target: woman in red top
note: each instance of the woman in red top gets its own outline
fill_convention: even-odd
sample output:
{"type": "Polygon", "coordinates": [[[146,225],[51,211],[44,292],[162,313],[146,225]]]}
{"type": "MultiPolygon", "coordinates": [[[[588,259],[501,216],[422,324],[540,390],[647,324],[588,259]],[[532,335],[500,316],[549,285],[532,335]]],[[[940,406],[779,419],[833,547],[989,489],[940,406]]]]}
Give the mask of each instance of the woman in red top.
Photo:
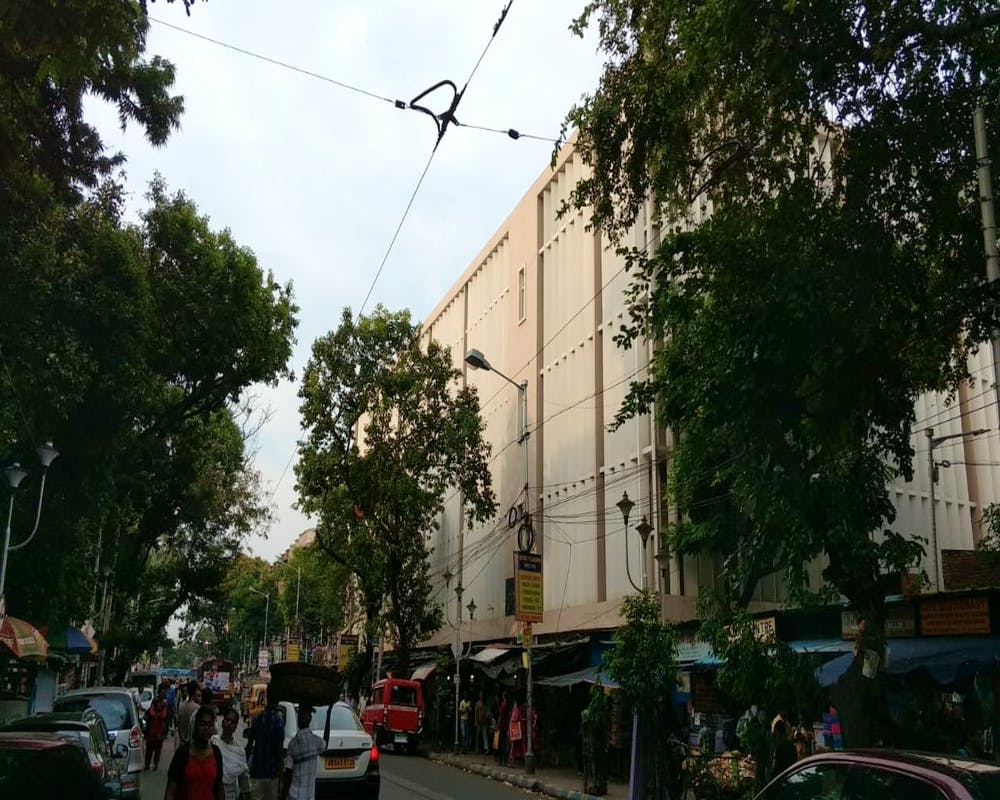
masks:
{"type": "Polygon", "coordinates": [[[163,742],[166,736],[167,728],[167,704],[165,698],[165,686],[161,685],[157,691],[156,696],[146,714],[146,731],[145,736],[146,742],[145,769],[149,770],[151,762],[154,770],[158,769],[163,742]]]}
{"type": "Polygon", "coordinates": [[[209,741],[216,731],[216,712],[213,706],[201,706],[195,713],[191,742],[181,746],[176,750],[168,771],[168,781],[163,800],[224,800],[222,757],[221,750],[209,741]]]}

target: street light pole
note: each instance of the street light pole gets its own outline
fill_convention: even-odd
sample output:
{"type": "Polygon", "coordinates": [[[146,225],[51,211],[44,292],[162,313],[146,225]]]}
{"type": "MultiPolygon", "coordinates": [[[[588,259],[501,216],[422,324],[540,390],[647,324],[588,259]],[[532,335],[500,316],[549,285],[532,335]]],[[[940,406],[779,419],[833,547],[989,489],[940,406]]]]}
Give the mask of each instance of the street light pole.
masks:
{"type": "Polygon", "coordinates": [[[249,587],[250,591],[265,597],[266,602],[265,611],[265,616],[262,641],[262,646],[267,647],[267,634],[269,609],[270,594],[251,587],[249,587]]]}
{"type": "Polygon", "coordinates": [[[941,592],[943,583],[941,579],[940,560],[937,532],[936,507],[936,495],[935,488],[938,477],[938,466],[950,467],[950,461],[934,462],[934,452],[936,448],[945,442],[954,439],[981,435],[987,433],[989,429],[979,429],[969,432],[963,432],[935,437],[933,427],[929,427],[924,431],[928,441],[928,463],[930,486],[931,539],[930,543],[933,553],[935,578],[934,582],[935,590],[941,592]]]}
{"type": "Polygon", "coordinates": [[[21,543],[14,545],[10,544],[14,499],[17,489],[27,474],[18,463],[11,464],[3,470],[4,475],[10,489],[10,496],[8,512],[3,541],[2,555],[0,555],[0,606],[2,606],[2,613],[6,613],[4,598],[5,581],[9,552],[20,549],[28,544],[34,537],[38,529],[44,493],[45,483],[48,468],[59,454],[52,446],[52,442],[47,442],[36,450],[42,469],[42,477],[39,490],[34,526],[28,537],[21,543]]]}
{"type": "MultiPolygon", "coordinates": [[[[464,360],[470,367],[493,372],[518,389],[520,406],[521,428],[518,441],[524,449],[523,520],[522,525],[518,532],[518,547],[524,552],[532,552],[534,548],[534,535],[531,524],[530,513],[530,500],[528,440],[529,436],[528,421],[527,380],[518,383],[492,366],[482,352],[476,349],[468,349],[464,360]],[[525,541],[521,541],[521,530],[526,530],[525,541]]],[[[525,764],[525,773],[532,776],[535,772],[535,756],[532,744],[531,728],[533,716],[533,681],[532,638],[529,622],[525,645],[525,652],[527,660],[527,714],[525,764]]],[[[456,709],[456,731],[458,726],[457,707],[456,709]]],[[[459,607],[459,618],[461,618],[461,607],[459,607]]]]}

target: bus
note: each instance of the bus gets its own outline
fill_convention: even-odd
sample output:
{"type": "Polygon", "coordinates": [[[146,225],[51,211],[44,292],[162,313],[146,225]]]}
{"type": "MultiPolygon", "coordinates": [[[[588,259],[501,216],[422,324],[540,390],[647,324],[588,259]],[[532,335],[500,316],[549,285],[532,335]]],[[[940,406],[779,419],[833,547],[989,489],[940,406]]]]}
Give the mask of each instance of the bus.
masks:
{"type": "Polygon", "coordinates": [[[221,709],[233,702],[233,690],[237,675],[234,662],[213,657],[205,660],[197,667],[198,679],[203,689],[207,688],[212,691],[212,704],[221,709]]]}

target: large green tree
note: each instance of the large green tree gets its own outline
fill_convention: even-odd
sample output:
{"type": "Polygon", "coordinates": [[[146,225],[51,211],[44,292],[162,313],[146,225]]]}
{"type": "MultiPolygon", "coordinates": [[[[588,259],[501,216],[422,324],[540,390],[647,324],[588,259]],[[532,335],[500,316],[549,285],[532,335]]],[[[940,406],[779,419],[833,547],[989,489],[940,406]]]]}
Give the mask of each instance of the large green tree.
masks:
{"type": "Polygon", "coordinates": [[[982,103],[992,130],[1000,132],[1000,14],[990,2],[794,2],[602,0],[588,4],[576,29],[595,21],[607,60],[598,89],[571,112],[568,121],[578,128],[577,148],[590,170],[573,195],[629,261],[631,315],[618,340],[629,347],[639,336],[659,342],[647,380],[633,385],[619,420],[654,406],[659,422],[680,432],[671,465],[670,494],[683,519],[669,531],[668,545],[680,553],[721,555],[722,570],[713,610],[725,618],[746,605],[764,574],[781,571],[793,600],[809,599],[808,564],[824,556],[826,585],[870,618],[871,646],[878,648],[884,628],[884,597],[898,575],[919,563],[921,545],[909,531],[891,532],[894,515],[887,484],[912,475],[914,401],[925,390],[953,390],[967,375],[967,352],[998,323],[997,292],[985,286],[972,134],[972,109],[982,103]],[[646,201],[662,227],[659,248],[636,250],[626,236],[646,201]]]}
{"type": "Polygon", "coordinates": [[[429,577],[427,535],[436,528],[449,489],[460,489],[465,522],[484,521],[496,512],[488,468],[489,446],[483,439],[476,389],[458,385],[461,374],[452,364],[450,351],[433,340],[422,344],[420,330],[407,311],[391,312],[380,306],[370,315],[355,320],[347,308],[337,329],[315,341],[300,390],[302,422],[305,432],[295,473],[302,510],[319,518],[318,539],[319,545],[352,574],[359,584],[370,632],[365,664],[370,665],[372,640],[384,618],[395,646],[395,659],[405,670],[412,646],[441,626],[442,609],[431,602],[432,585],[429,577]]]}

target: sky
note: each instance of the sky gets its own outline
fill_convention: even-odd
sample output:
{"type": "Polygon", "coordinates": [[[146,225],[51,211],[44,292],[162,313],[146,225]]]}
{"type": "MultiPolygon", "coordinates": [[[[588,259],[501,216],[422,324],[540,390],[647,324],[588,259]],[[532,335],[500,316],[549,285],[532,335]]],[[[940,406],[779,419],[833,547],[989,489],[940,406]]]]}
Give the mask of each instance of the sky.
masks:
{"type": "MultiPolygon", "coordinates": [[[[134,125],[122,133],[114,110],[94,100],[87,111],[109,149],[126,155],[125,179],[131,216],[145,207],[145,190],[154,173],[162,174],[171,190],[184,190],[217,229],[230,228],[236,241],[254,251],[262,268],[293,284],[300,319],[291,366],[300,380],[314,340],[335,328],[345,305],[356,311],[364,300],[438,136],[434,121],[428,116],[291,69],[296,67],[392,100],[408,101],[445,78],[462,87],[489,41],[506,0],[300,0],[211,0],[197,3],[186,17],[181,3],[150,2],[151,25],[146,54],[166,57],[178,70],[174,91],[186,98],[181,127],[163,148],[153,149],[134,125]],[[285,63],[285,68],[196,37],[193,33],[285,63]]],[[[452,126],[439,146],[366,307],[409,308],[416,320],[424,319],[549,163],[553,143],[452,126]]],[[[601,64],[594,34],[578,39],[567,28],[584,4],[584,0],[512,0],[508,13],[469,84],[456,115],[459,122],[555,139],[571,105],[596,86],[601,64]]],[[[294,462],[300,432],[296,381],[253,388],[259,409],[270,415],[252,447],[274,517],[268,532],[247,542],[250,552],[273,561],[311,522],[295,509],[294,462]]],[[[420,102],[437,113],[449,107],[451,92],[442,88],[420,102]]]]}

